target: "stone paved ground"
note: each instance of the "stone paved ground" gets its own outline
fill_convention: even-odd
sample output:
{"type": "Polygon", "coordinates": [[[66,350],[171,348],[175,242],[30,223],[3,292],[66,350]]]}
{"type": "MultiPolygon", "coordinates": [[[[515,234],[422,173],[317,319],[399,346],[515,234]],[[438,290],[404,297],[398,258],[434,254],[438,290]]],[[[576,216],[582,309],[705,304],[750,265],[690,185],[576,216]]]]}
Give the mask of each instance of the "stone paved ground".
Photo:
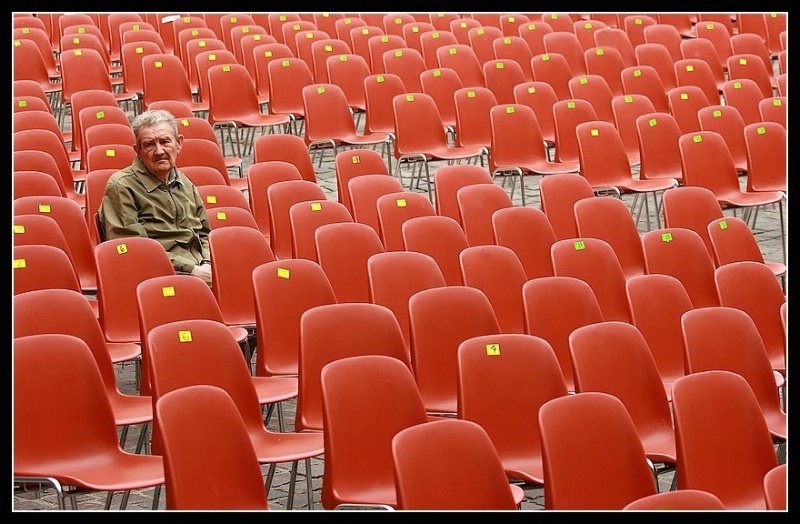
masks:
{"type": "MultiPolygon", "coordinates": [[[[772,205],[760,211],[754,232],[766,261],[782,261],[781,237],[777,205],[772,205]]],[[[46,489],[42,492],[14,490],[13,509],[21,511],[32,510],[50,510],[58,508],[53,489],[46,489]]],[[[281,464],[278,468],[269,496],[270,508],[285,511],[290,475],[289,464],[281,464]]],[[[316,164],[318,181],[331,199],[337,199],[336,181],[332,152],[327,152],[320,167],[316,164]]],[[[131,363],[118,366],[117,375],[121,390],[125,393],[136,394],[134,367],[131,363]]],[[[312,459],[313,497],[313,510],[321,510],[320,495],[324,462],[320,459],[312,459]]],[[[153,488],[131,493],[127,510],[151,510],[153,500],[153,488]]],[[[522,504],[522,510],[540,510],[544,508],[544,497],[542,487],[525,487],[526,497],[522,504]]],[[[103,510],[106,494],[86,493],[79,496],[78,508],[82,510],[103,510]]],[[[300,464],[294,509],[308,510],[304,466],[300,464]]],[[[539,207],[538,186],[538,177],[529,177],[526,181],[526,205],[539,207]]],[[[293,425],[295,401],[286,401],[284,407],[284,416],[290,431],[293,425]]],[[[659,481],[661,491],[669,489],[673,474],[668,472],[661,475],[659,481]]],[[[130,431],[127,449],[132,450],[138,436],[138,427],[130,431]]],[[[244,169],[252,163],[252,156],[244,156],[244,169]]],[[[518,188],[514,197],[515,205],[522,205],[518,188]]],[[[646,232],[646,223],[643,217],[639,225],[640,232],[646,232]]],[[[121,496],[116,494],[112,507],[118,508],[121,496]]],[[[159,509],[165,509],[165,498],[162,490],[159,509]]],[[[430,167],[431,173],[444,162],[433,162],[430,167]]],[[[275,416],[268,427],[277,431],[275,416]]],[[[655,228],[655,215],[651,205],[652,228],[655,228]]],[[[407,185],[409,172],[405,171],[403,182],[407,185]]],[[[589,468],[581,474],[598,474],[589,468]]],[[[622,196],[630,206],[632,200],[630,196],[622,196]]],[[[784,216],[788,216],[788,205],[784,205],[784,216]]],[[[744,188],[745,180],[743,176],[740,181],[744,188]]],[[[425,191],[424,183],[419,191],[425,191]]],[[[226,151],[231,154],[229,144],[226,151]]],[[[267,470],[265,465],[263,471],[265,475],[267,470]]],[[[69,118],[65,123],[69,127],[69,118]]],[[[732,212],[726,211],[726,216],[732,212]]]]}

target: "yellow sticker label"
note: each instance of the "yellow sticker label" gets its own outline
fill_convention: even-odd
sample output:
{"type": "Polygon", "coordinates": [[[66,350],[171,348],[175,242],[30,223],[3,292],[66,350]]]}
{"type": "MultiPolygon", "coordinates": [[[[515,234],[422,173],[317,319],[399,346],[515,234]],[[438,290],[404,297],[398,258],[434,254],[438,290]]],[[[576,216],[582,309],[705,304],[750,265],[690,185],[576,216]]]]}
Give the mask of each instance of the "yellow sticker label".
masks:
{"type": "Polygon", "coordinates": [[[289,67],[290,65],[290,61],[288,60],[283,60],[282,62],[282,66],[285,67],[289,67]]]}
{"type": "Polygon", "coordinates": [[[384,77],[383,75],[379,75],[378,77],[377,75],[376,81],[379,83],[384,82],[384,77]]]}
{"type": "Polygon", "coordinates": [[[714,110],[712,113],[713,117],[718,118],[722,116],[722,112],[719,110],[714,110]]]}
{"type": "Polygon", "coordinates": [[[534,87],[528,87],[527,92],[530,94],[532,94],[536,92],[536,88],[534,87]]]}
{"type": "Polygon", "coordinates": [[[273,55],[272,51],[265,51],[265,57],[272,57],[273,55]]]}
{"type": "Polygon", "coordinates": [[[116,155],[116,151],[113,149],[106,149],[105,152],[105,156],[108,157],[115,157],[116,155]]]}
{"type": "Polygon", "coordinates": [[[329,45],[325,45],[327,46],[324,46],[324,51],[328,52],[332,52],[333,48],[333,47],[329,45]]]}
{"type": "Polygon", "coordinates": [[[209,54],[208,56],[208,60],[211,61],[216,61],[217,57],[216,58],[216,54],[209,54]]]}
{"type": "Polygon", "coordinates": [[[312,39],[314,38],[314,34],[311,32],[307,32],[305,35],[306,38],[308,39],[312,39]]]}
{"type": "Polygon", "coordinates": [[[643,23],[642,20],[643,19],[637,18],[634,19],[634,24],[637,25],[641,25],[643,23]]]}
{"type": "Polygon", "coordinates": [[[74,45],[75,44],[80,44],[80,38],[74,37],[72,41],[74,45]]]}
{"type": "Polygon", "coordinates": [[[448,50],[449,54],[453,55],[457,53],[457,49],[455,48],[451,48],[448,50]]]}
{"type": "Polygon", "coordinates": [[[189,123],[188,119],[181,119],[180,122],[182,126],[187,127],[190,125],[190,121],[189,123]]]}
{"type": "Polygon", "coordinates": [[[598,129],[591,129],[590,131],[590,135],[593,136],[599,136],[599,134],[600,134],[598,129]]]}
{"type": "Polygon", "coordinates": [[[364,35],[368,35],[369,33],[369,29],[365,28],[361,30],[361,33],[364,35]]]}
{"type": "Polygon", "coordinates": [[[286,21],[287,17],[284,15],[280,15],[279,17],[279,21],[286,21]]]}
{"type": "Polygon", "coordinates": [[[162,296],[166,297],[170,297],[175,296],[175,290],[173,286],[164,286],[166,287],[162,287],[162,296]]]}
{"type": "Polygon", "coordinates": [[[727,223],[724,219],[723,221],[720,221],[719,224],[720,229],[725,229],[729,226],[727,226],[727,223]]]}
{"type": "Polygon", "coordinates": [[[625,102],[628,103],[632,103],[633,101],[633,97],[631,96],[625,96],[624,99],[625,102]]]}
{"type": "Polygon", "coordinates": [[[99,111],[95,113],[95,117],[98,119],[101,119],[105,117],[105,115],[104,111],[99,111]]]}
{"type": "Polygon", "coordinates": [[[467,91],[467,97],[470,98],[474,98],[476,95],[475,91],[469,90],[471,91],[467,91]]]}
{"type": "Polygon", "coordinates": [[[394,53],[396,57],[400,57],[404,55],[403,54],[402,51],[398,50],[396,51],[394,52],[396,53],[394,53]]]}
{"type": "Polygon", "coordinates": [[[550,15],[551,19],[555,20],[558,19],[558,15],[555,13],[553,13],[550,15]]]}
{"type": "Polygon", "coordinates": [[[467,23],[463,22],[462,22],[459,24],[461,28],[467,28],[467,23]]]}
{"type": "Polygon", "coordinates": [[[567,102],[566,106],[570,109],[574,109],[576,106],[574,102],[567,102]]]}
{"type": "Polygon", "coordinates": [[[279,278],[288,279],[290,278],[290,270],[288,269],[279,267],[278,269],[277,267],[277,275],[279,278]]]}
{"type": "Polygon", "coordinates": [[[733,86],[734,86],[735,89],[740,89],[742,85],[741,84],[740,82],[734,82],[733,86]]]}
{"type": "Polygon", "coordinates": [[[345,18],[344,20],[344,24],[348,25],[352,24],[352,19],[348,18],[345,18]]]}
{"type": "Polygon", "coordinates": [[[778,99],[774,99],[773,102],[772,100],[773,106],[782,106],[782,100],[778,99]]]}
{"type": "Polygon", "coordinates": [[[199,40],[198,43],[198,47],[206,47],[207,45],[206,41],[204,40],[199,40]]]}
{"type": "Polygon", "coordinates": [[[128,249],[126,244],[124,243],[123,243],[116,246],[116,250],[118,254],[118,255],[122,255],[128,253],[128,249]]]}
{"type": "Polygon", "coordinates": [[[476,32],[477,32],[478,35],[482,35],[485,34],[485,29],[481,27],[482,28],[478,28],[476,32]]]}
{"type": "Polygon", "coordinates": [[[541,60],[544,61],[549,61],[550,59],[549,55],[547,54],[543,54],[541,60]]]}
{"type": "Polygon", "coordinates": [[[222,67],[222,71],[225,72],[230,72],[231,70],[231,68],[229,64],[224,64],[222,67]]]}
{"type": "Polygon", "coordinates": [[[254,35],[253,36],[253,40],[258,41],[260,41],[262,39],[262,35],[258,34],[254,35]]]}
{"type": "Polygon", "coordinates": [[[515,108],[513,107],[506,107],[506,112],[507,114],[511,114],[515,112],[515,108]]]}
{"type": "Polygon", "coordinates": [[[22,34],[26,34],[26,35],[30,33],[30,28],[22,28],[22,34]]]}
{"type": "Polygon", "coordinates": [[[406,101],[411,102],[415,101],[414,100],[414,96],[412,95],[407,95],[406,97],[406,101]]]}
{"type": "Polygon", "coordinates": [[[226,212],[218,211],[216,214],[216,218],[219,220],[227,220],[227,217],[226,212]]]}
{"type": "Polygon", "coordinates": [[[340,55],[339,57],[340,61],[344,62],[348,60],[348,59],[347,55],[340,55]]]}
{"type": "Polygon", "coordinates": [[[143,54],[144,50],[142,47],[136,47],[135,49],[135,53],[138,54],[143,54]]]}
{"type": "Polygon", "coordinates": [[[18,102],[18,107],[27,107],[27,101],[23,100],[22,100],[18,102]]]}
{"type": "Polygon", "coordinates": [[[507,45],[511,44],[512,42],[511,38],[510,38],[506,37],[508,38],[504,38],[503,43],[507,45]]]}
{"type": "Polygon", "coordinates": [[[155,65],[155,68],[161,68],[163,67],[163,63],[160,61],[156,61],[154,65],[155,65]]]}
{"type": "Polygon", "coordinates": [[[434,32],[433,34],[432,32],[431,38],[436,39],[440,37],[439,33],[438,32],[434,32]]]}
{"type": "Polygon", "coordinates": [[[400,25],[404,22],[403,21],[400,17],[394,19],[396,20],[394,21],[396,25],[400,25]]]}
{"type": "Polygon", "coordinates": [[[579,79],[579,83],[584,85],[588,83],[588,78],[586,77],[582,77],[579,79]]]}
{"type": "Polygon", "coordinates": [[[249,27],[245,26],[246,27],[242,27],[241,32],[244,33],[248,33],[249,31],[249,27]]]}
{"type": "Polygon", "coordinates": [[[82,49],[75,49],[73,54],[75,55],[73,56],[82,56],[82,49]]]}
{"type": "Polygon", "coordinates": [[[641,70],[637,69],[633,71],[633,75],[634,77],[638,77],[641,76],[642,73],[641,70]]]}
{"type": "Polygon", "coordinates": [[[536,30],[536,26],[533,22],[526,27],[531,31],[536,30]]]}
{"type": "Polygon", "coordinates": [[[654,118],[649,120],[648,123],[650,127],[653,127],[657,125],[657,120],[654,118]]]}
{"type": "Polygon", "coordinates": [[[757,134],[761,135],[766,133],[766,129],[763,127],[758,127],[757,130],[757,134]]]}
{"type": "Polygon", "coordinates": [[[321,86],[317,88],[318,95],[319,94],[323,94],[325,92],[325,88],[321,86]]]}
{"type": "Polygon", "coordinates": [[[747,63],[748,63],[746,58],[740,58],[739,60],[739,64],[742,65],[747,65],[747,63]]]}
{"type": "Polygon", "coordinates": [[[15,269],[26,268],[26,260],[24,259],[14,259],[13,262],[13,268],[15,269]]]}
{"type": "Polygon", "coordinates": [[[412,26],[412,29],[411,29],[413,33],[419,33],[420,30],[418,26],[412,26]]]}
{"type": "Polygon", "coordinates": [[[497,62],[496,65],[496,69],[502,69],[504,68],[504,64],[501,62],[497,62]]]}
{"type": "Polygon", "coordinates": [[[38,211],[41,213],[50,213],[51,211],[51,206],[48,204],[39,204],[38,207],[38,211]]]}
{"type": "Polygon", "coordinates": [[[698,135],[695,135],[693,138],[693,142],[697,143],[702,142],[702,136],[698,135]]]}
{"type": "Polygon", "coordinates": [[[207,195],[207,200],[206,198],[207,203],[212,204],[213,204],[217,203],[217,199],[216,196],[212,195],[207,195]]]}
{"type": "Polygon", "coordinates": [[[292,28],[293,30],[298,31],[302,28],[301,27],[299,24],[294,24],[292,28]]]}
{"type": "Polygon", "coordinates": [[[671,233],[662,233],[661,237],[663,242],[669,242],[672,240],[672,236],[671,233]]]}
{"type": "Polygon", "coordinates": [[[706,29],[711,30],[715,29],[715,28],[714,24],[710,23],[706,25],[706,29]]]}
{"type": "Polygon", "coordinates": [[[179,330],[178,333],[179,338],[179,342],[183,343],[192,342],[192,334],[190,330],[179,330]]]}
{"type": "Polygon", "coordinates": [[[604,54],[604,50],[601,48],[600,48],[596,50],[596,55],[601,56],[604,54]]]}
{"type": "Polygon", "coordinates": [[[590,23],[585,23],[584,26],[585,29],[590,29],[594,26],[591,25],[593,24],[589,22],[590,23]]]}
{"type": "Polygon", "coordinates": [[[508,22],[513,23],[515,23],[515,17],[511,16],[508,17],[508,22]]]}
{"type": "Polygon", "coordinates": [[[191,35],[194,36],[195,36],[199,35],[199,31],[195,29],[191,31],[191,35]]]}
{"type": "Polygon", "coordinates": [[[397,199],[396,202],[397,207],[401,207],[400,208],[408,206],[407,205],[407,201],[404,199],[397,199]]]}
{"type": "Polygon", "coordinates": [[[574,242],[574,249],[577,250],[581,250],[585,249],[585,243],[582,241],[576,241],[578,242],[574,242]]]}
{"type": "Polygon", "coordinates": [[[694,69],[693,65],[687,65],[685,69],[688,72],[693,72],[694,70],[694,69]]]}
{"type": "Polygon", "coordinates": [[[322,205],[319,203],[311,203],[310,207],[312,211],[318,211],[322,210],[322,205]]]}
{"type": "Polygon", "coordinates": [[[381,37],[380,41],[384,43],[388,42],[389,40],[388,36],[384,36],[386,35],[382,36],[381,37]]]}
{"type": "Polygon", "coordinates": [[[14,233],[19,234],[23,234],[25,233],[25,229],[24,225],[14,225],[13,228],[14,233]]]}
{"type": "Polygon", "coordinates": [[[351,157],[353,165],[354,164],[358,164],[361,162],[360,157],[360,156],[355,155],[351,157]]]}
{"type": "Polygon", "coordinates": [[[500,355],[500,348],[499,344],[487,344],[485,347],[487,356],[496,356],[500,355]]]}
{"type": "Polygon", "coordinates": [[[680,95],[680,99],[685,100],[687,100],[689,98],[688,93],[681,93],[680,95]]]}
{"type": "Polygon", "coordinates": [[[322,15],[323,17],[327,18],[331,15],[328,13],[323,13],[322,15]]]}
{"type": "Polygon", "coordinates": [[[190,17],[185,17],[182,19],[183,23],[190,23],[191,21],[190,17]]]}

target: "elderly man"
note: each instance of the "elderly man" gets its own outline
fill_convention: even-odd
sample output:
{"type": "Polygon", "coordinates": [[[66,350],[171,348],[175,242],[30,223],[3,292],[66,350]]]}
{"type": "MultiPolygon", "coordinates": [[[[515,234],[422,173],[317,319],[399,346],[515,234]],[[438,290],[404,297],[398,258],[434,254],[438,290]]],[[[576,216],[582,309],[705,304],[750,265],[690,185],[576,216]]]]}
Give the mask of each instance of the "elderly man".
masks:
{"type": "Polygon", "coordinates": [[[172,114],[163,110],[144,111],[133,120],[132,126],[136,139],[135,149],[137,153],[132,165],[115,173],[108,181],[98,214],[105,239],[139,236],[155,239],[163,245],[177,273],[195,275],[211,285],[211,266],[208,238],[210,227],[207,213],[196,187],[175,165],[183,143],[183,136],[179,134],[176,121],[172,114]]]}

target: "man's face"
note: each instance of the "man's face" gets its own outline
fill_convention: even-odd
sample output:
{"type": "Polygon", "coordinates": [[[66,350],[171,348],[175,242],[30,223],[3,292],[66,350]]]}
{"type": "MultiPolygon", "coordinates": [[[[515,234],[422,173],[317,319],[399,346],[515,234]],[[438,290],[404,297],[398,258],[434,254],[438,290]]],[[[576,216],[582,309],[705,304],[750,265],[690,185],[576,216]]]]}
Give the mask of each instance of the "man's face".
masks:
{"type": "Polygon", "coordinates": [[[168,123],[164,122],[151,127],[144,127],[139,130],[139,139],[136,149],[139,158],[149,171],[161,180],[165,182],[168,174],[175,165],[177,157],[182,147],[183,136],[179,135],[175,138],[172,128],[168,123]]]}

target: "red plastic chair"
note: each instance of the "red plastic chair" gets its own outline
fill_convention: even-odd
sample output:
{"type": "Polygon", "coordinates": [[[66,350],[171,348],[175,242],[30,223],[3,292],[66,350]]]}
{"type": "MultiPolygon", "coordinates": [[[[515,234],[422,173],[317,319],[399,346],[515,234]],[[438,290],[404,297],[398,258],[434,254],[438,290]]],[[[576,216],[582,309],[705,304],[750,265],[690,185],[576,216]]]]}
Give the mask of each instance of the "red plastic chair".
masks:
{"type": "Polygon", "coordinates": [[[459,253],[469,245],[464,231],[456,220],[447,216],[436,216],[434,217],[417,217],[409,220],[403,224],[403,237],[405,249],[426,254],[434,258],[443,274],[448,286],[458,286],[463,285],[459,262],[459,253]]]}
{"type": "Polygon", "coordinates": [[[527,280],[544,276],[553,276],[552,264],[550,258],[550,247],[556,241],[554,232],[546,215],[540,209],[515,206],[516,207],[499,209],[492,214],[492,225],[496,244],[513,250],[522,264],[527,280]]]}

